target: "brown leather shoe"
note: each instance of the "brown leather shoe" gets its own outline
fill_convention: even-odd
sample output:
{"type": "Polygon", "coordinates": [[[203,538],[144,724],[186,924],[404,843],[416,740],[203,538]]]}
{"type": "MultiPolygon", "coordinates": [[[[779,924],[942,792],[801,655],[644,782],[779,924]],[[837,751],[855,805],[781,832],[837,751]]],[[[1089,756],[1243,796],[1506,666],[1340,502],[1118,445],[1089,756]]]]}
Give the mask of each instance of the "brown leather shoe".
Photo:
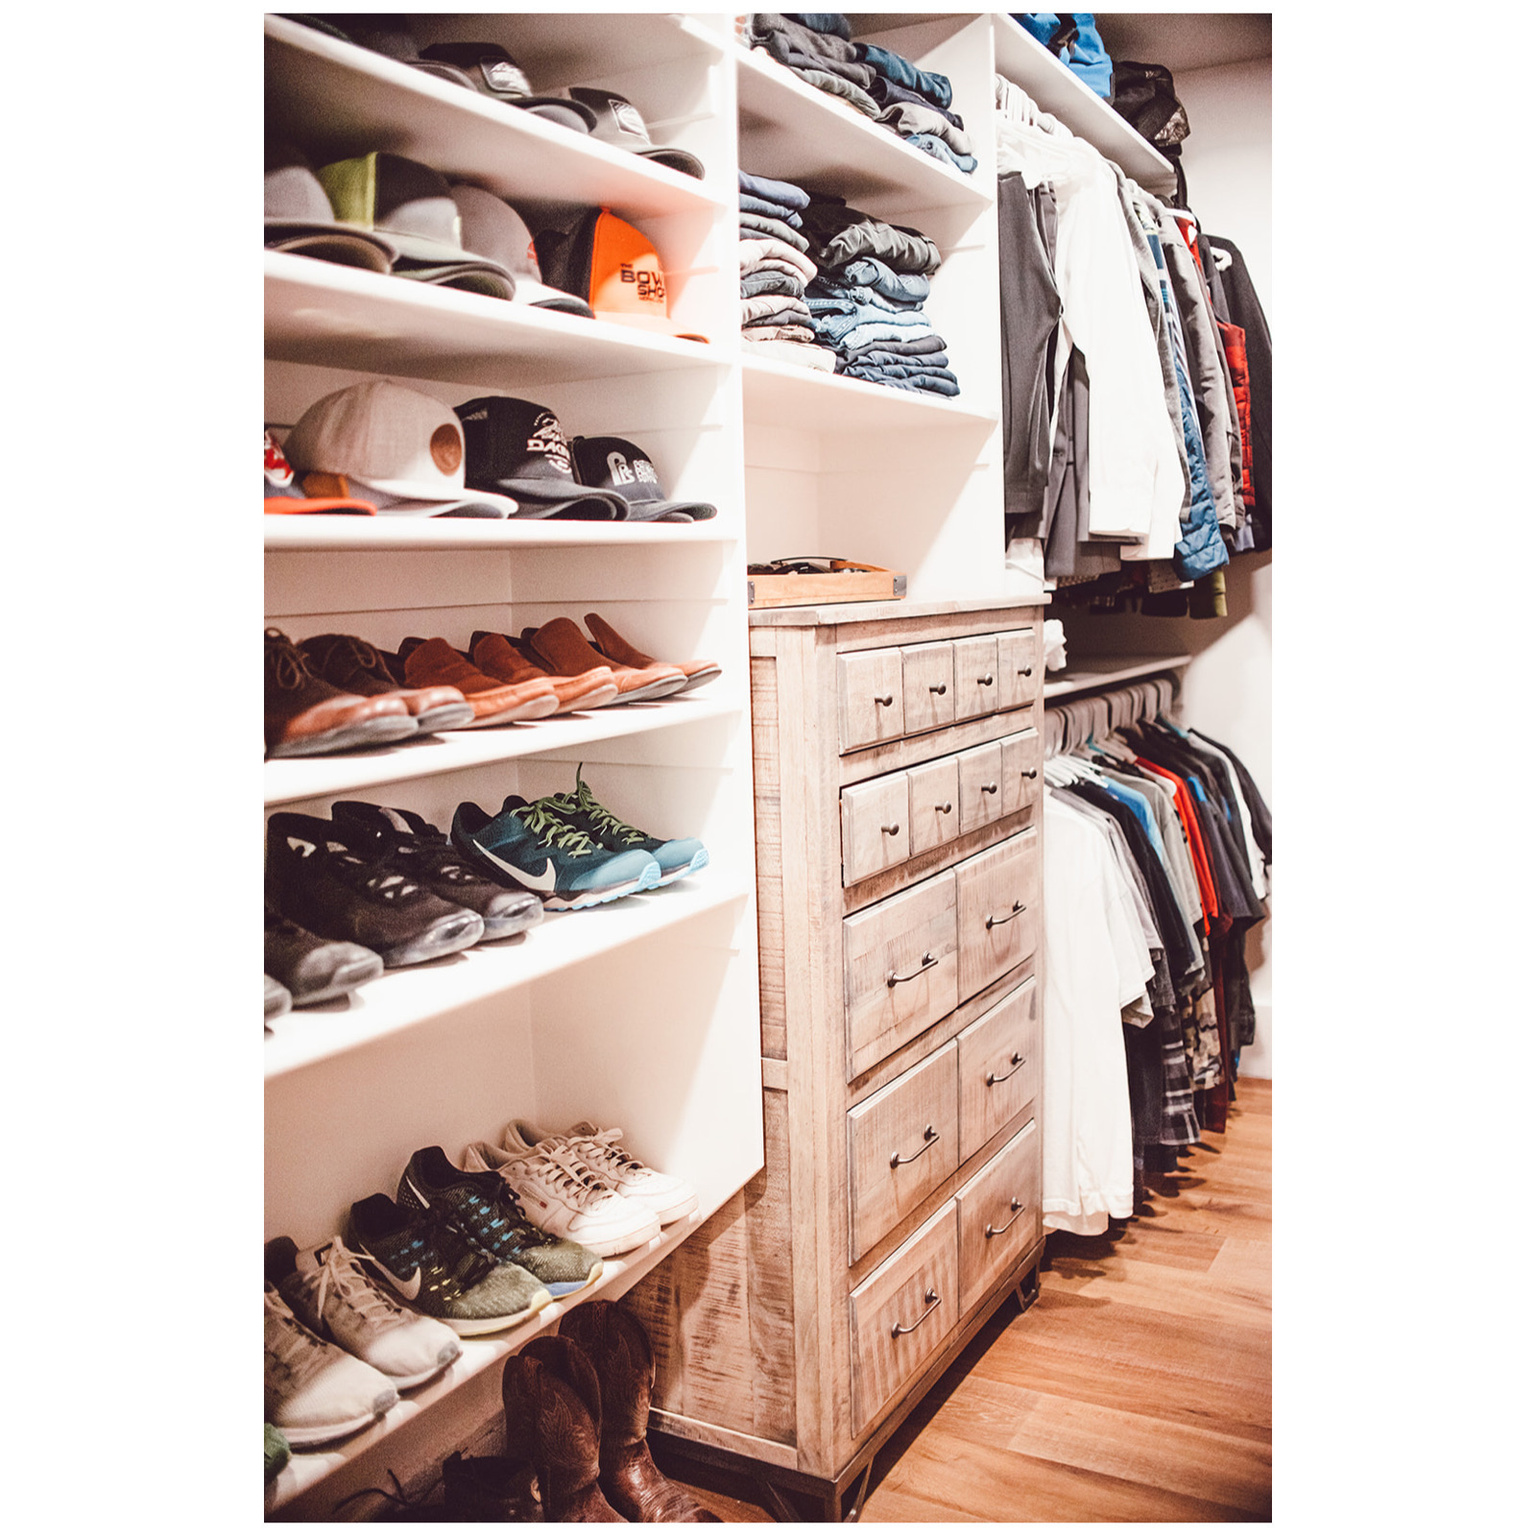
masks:
{"type": "Polygon", "coordinates": [[[605,1499],[598,1484],[601,1402],[595,1374],[576,1348],[556,1338],[545,1336],[532,1340],[508,1360],[501,1376],[508,1456],[530,1461],[536,1469],[544,1521],[616,1522],[624,1519],[605,1499]]]}
{"type": "Polygon", "coordinates": [[[313,635],[298,646],[314,673],[333,685],[364,697],[399,696],[422,734],[468,726],[474,722],[474,711],[458,688],[442,685],[418,689],[405,688],[393,675],[379,650],[360,637],[340,634],[313,635]]]}
{"type": "Polygon", "coordinates": [[[619,691],[618,704],[662,698],[681,691],[687,684],[687,677],[679,668],[663,663],[654,663],[642,668],[612,662],[595,649],[572,619],[560,617],[537,629],[524,629],[521,637],[523,644],[555,671],[570,675],[604,665],[611,667],[619,691]]]}
{"type": "Polygon", "coordinates": [[[554,689],[547,683],[506,684],[483,673],[445,640],[408,638],[401,643],[400,668],[408,687],[425,687],[444,684],[458,688],[476,712],[471,728],[545,717],[555,712],[560,702],[554,689]]]}
{"type": "Polygon", "coordinates": [[[704,1507],[688,1491],[664,1477],[652,1461],[645,1437],[655,1376],[655,1360],[649,1337],[640,1322],[613,1302],[599,1299],[572,1310],[561,1320],[559,1337],[577,1344],[595,1369],[601,1397],[600,1446],[600,1486],[609,1503],[631,1522],[719,1522],[721,1517],[704,1507]]]}
{"type": "Polygon", "coordinates": [[[267,758],[317,755],[359,747],[378,746],[417,735],[418,726],[399,697],[390,696],[369,698],[341,689],[316,676],[292,641],[277,628],[265,630],[265,745],[267,758]]]}
{"type": "Polygon", "coordinates": [[[619,690],[611,668],[605,664],[573,676],[557,675],[517,641],[507,635],[478,631],[471,637],[471,650],[474,664],[487,674],[504,682],[518,684],[543,680],[553,686],[560,701],[556,714],[601,707],[617,700],[619,690]]]}
{"type": "MultiPolygon", "coordinates": [[[[587,613],[584,618],[596,650],[611,661],[636,668],[657,665],[656,660],[631,645],[596,613],[587,613]]],[[[673,664],[686,675],[687,681],[681,692],[688,691],[720,675],[721,669],[717,662],[696,659],[673,664]]]]}

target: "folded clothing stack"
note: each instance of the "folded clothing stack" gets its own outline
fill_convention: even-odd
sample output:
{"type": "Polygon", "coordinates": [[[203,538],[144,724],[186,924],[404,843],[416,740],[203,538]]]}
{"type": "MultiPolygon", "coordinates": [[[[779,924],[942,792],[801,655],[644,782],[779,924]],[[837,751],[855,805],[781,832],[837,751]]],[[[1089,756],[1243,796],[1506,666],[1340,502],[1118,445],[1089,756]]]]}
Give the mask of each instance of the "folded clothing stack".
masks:
{"type": "Polygon", "coordinates": [[[959,394],[959,382],[949,366],[945,340],[934,328],[923,307],[930,293],[930,276],[941,263],[936,245],[918,230],[887,224],[836,199],[813,193],[802,215],[802,226],[811,238],[818,274],[805,290],[805,303],[811,314],[818,341],[836,351],[838,373],[893,387],[950,396],[959,394]]]}
{"type": "Polygon", "coordinates": [[[837,355],[818,343],[812,314],[805,301],[806,285],[818,274],[807,236],[802,232],[803,214],[812,199],[804,189],[787,182],[752,175],[739,171],[740,222],[741,310],[743,339],[780,357],[830,371],[837,355]]]}
{"type": "Polygon", "coordinates": [[[840,13],[753,13],[746,16],[739,33],[749,48],[758,48],[820,90],[834,96],[930,156],[970,175],[977,165],[962,119],[950,110],[953,89],[947,76],[923,70],[901,55],[875,45],[852,42],[848,18],[840,13]]]}

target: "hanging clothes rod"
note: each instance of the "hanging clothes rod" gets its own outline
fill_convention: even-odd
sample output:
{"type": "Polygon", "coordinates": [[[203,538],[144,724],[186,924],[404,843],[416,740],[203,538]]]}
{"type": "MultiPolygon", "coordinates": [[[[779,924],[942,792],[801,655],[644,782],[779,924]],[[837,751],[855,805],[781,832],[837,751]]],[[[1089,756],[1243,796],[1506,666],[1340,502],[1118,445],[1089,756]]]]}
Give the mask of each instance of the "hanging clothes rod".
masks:
{"type": "Polygon", "coordinates": [[[1046,708],[1042,729],[1043,754],[1048,758],[1072,751],[1091,737],[1104,737],[1115,731],[1162,714],[1171,717],[1178,690],[1177,679],[1171,674],[1162,674],[1067,700],[1046,708]]]}

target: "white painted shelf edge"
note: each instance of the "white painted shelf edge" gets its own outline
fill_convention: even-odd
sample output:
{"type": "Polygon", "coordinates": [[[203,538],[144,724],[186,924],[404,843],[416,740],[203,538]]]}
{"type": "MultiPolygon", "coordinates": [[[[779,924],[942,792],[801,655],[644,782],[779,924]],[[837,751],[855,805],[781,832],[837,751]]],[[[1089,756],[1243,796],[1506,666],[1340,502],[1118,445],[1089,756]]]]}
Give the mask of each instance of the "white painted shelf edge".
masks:
{"type": "Polygon", "coordinates": [[[747,356],[742,361],[744,411],[749,426],[796,427],[817,431],[878,430],[890,427],[913,429],[971,424],[994,425],[999,413],[974,410],[950,398],[894,388],[777,360],[747,356]]]}
{"type": "Polygon", "coordinates": [[[659,544],[733,543],[741,536],[735,522],[718,517],[692,523],[562,521],[555,519],[523,519],[373,517],[338,514],[264,515],[263,542],[267,551],[487,549],[511,547],[543,547],[659,544]]]}
{"type": "Polygon", "coordinates": [[[1184,667],[1193,659],[1190,654],[1165,656],[1090,658],[1076,665],[1069,665],[1064,673],[1048,674],[1042,691],[1046,702],[1118,683],[1131,681],[1184,667]]]}

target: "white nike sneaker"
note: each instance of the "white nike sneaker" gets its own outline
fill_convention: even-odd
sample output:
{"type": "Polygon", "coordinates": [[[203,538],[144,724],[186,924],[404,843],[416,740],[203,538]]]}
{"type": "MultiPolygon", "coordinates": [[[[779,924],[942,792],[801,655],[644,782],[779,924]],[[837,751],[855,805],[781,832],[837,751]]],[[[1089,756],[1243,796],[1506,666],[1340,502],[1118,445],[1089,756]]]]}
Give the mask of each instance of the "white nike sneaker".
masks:
{"type": "Polygon", "coordinates": [[[476,1171],[491,1170],[499,1173],[520,1199],[530,1220],[543,1230],[578,1243],[605,1259],[630,1250],[660,1235],[660,1224],[654,1213],[609,1189],[559,1147],[527,1144],[517,1135],[515,1124],[506,1130],[503,1148],[481,1141],[466,1148],[465,1167],[476,1171]]]}
{"type": "Polygon", "coordinates": [[[648,1167],[620,1145],[621,1129],[602,1130],[590,1121],[578,1122],[562,1133],[543,1132],[528,1122],[516,1122],[521,1135],[528,1141],[561,1146],[573,1153],[577,1161],[597,1178],[601,1184],[653,1212],[664,1226],[694,1212],[698,1205],[696,1192],[683,1180],[648,1167]]]}
{"type": "Polygon", "coordinates": [[[399,1402],[396,1386],[377,1370],[334,1345],[320,1339],[296,1317],[270,1281],[265,1286],[264,1344],[265,1419],[281,1431],[291,1447],[296,1450],[332,1441],[367,1427],[399,1402]]]}

